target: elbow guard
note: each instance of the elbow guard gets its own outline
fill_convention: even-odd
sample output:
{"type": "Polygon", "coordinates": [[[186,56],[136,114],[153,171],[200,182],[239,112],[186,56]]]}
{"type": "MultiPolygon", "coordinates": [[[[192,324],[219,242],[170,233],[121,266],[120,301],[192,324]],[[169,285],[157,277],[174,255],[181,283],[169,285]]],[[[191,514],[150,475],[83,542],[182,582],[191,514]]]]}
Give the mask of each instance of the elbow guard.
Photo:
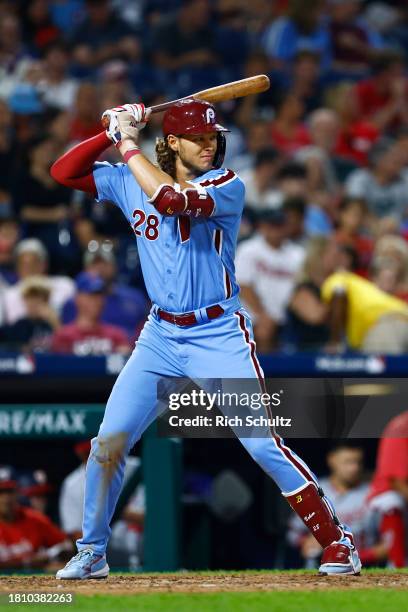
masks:
{"type": "Polygon", "coordinates": [[[214,200],[202,187],[199,192],[196,188],[189,188],[182,191],[177,191],[174,186],[164,184],[159,186],[154,195],[147,201],[153,204],[160,214],[166,216],[173,216],[182,215],[194,217],[209,217],[213,213],[215,206],[214,200]]]}

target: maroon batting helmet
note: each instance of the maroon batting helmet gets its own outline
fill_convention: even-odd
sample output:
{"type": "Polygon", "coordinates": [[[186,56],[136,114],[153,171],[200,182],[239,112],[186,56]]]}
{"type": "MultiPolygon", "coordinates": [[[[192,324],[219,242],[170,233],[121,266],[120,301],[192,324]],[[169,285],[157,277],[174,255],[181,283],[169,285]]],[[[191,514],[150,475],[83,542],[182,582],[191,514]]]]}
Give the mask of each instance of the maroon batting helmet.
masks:
{"type": "Polygon", "coordinates": [[[214,167],[218,168],[222,165],[225,153],[225,137],[223,132],[230,131],[217,123],[215,108],[209,103],[205,101],[196,99],[185,99],[175,104],[166,111],[163,118],[163,133],[165,137],[171,134],[178,136],[186,134],[197,134],[217,132],[217,136],[218,144],[216,153],[214,157],[214,167]]]}

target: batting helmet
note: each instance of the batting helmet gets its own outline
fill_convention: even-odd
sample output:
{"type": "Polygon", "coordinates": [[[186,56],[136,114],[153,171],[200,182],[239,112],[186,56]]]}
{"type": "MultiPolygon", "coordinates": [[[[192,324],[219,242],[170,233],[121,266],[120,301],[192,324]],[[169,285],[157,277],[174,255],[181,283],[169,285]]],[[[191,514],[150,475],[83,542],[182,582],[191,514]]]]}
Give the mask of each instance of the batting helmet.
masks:
{"type": "Polygon", "coordinates": [[[179,102],[168,109],[164,114],[162,128],[165,137],[171,134],[178,136],[189,134],[197,134],[217,132],[217,139],[218,143],[216,153],[214,157],[214,167],[219,168],[222,164],[224,159],[226,142],[224,132],[230,131],[217,123],[215,108],[209,103],[203,100],[187,99],[179,102]]]}

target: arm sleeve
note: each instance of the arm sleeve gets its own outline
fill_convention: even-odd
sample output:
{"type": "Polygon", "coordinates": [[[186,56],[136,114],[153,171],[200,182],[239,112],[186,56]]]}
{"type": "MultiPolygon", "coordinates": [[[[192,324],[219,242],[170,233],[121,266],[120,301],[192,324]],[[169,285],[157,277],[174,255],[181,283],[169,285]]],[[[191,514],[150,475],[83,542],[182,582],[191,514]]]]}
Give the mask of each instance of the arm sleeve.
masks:
{"type": "Polygon", "coordinates": [[[95,195],[96,191],[94,179],[92,175],[92,165],[98,158],[112,143],[104,131],[101,133],[80,143],[69,150],[59,158],[55,162],[50,169],[50,173],[54,180],[67,187],[87,192],[95,195]]]}
{"type": "Polygon", "coordinates": [[[213,178],[205,180],[199,183],[200,187],[204,187],[215,203],[215,208],[211,216],[212,218],[230,216],[241,216],[244,207],[245,195],[245,186],[241,179],[231,170],[224,170],[222,174],[213,178]]]}

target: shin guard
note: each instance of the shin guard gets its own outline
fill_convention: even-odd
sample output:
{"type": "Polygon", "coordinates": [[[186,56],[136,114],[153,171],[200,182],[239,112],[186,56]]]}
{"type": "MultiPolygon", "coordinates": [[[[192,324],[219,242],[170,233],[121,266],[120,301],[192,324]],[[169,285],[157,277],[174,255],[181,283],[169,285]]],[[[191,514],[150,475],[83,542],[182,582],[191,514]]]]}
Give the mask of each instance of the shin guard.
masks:
{"type": "Polygon", "coordinates": [[[283,493],[292,508],[319,543],[324,548],[341,539],[345,535],[336,516],[333,508],[330,503],[324,496],[322,489],[318,488],[316,484],[309,482],[299,489],[291,493],[283,493]]]}

